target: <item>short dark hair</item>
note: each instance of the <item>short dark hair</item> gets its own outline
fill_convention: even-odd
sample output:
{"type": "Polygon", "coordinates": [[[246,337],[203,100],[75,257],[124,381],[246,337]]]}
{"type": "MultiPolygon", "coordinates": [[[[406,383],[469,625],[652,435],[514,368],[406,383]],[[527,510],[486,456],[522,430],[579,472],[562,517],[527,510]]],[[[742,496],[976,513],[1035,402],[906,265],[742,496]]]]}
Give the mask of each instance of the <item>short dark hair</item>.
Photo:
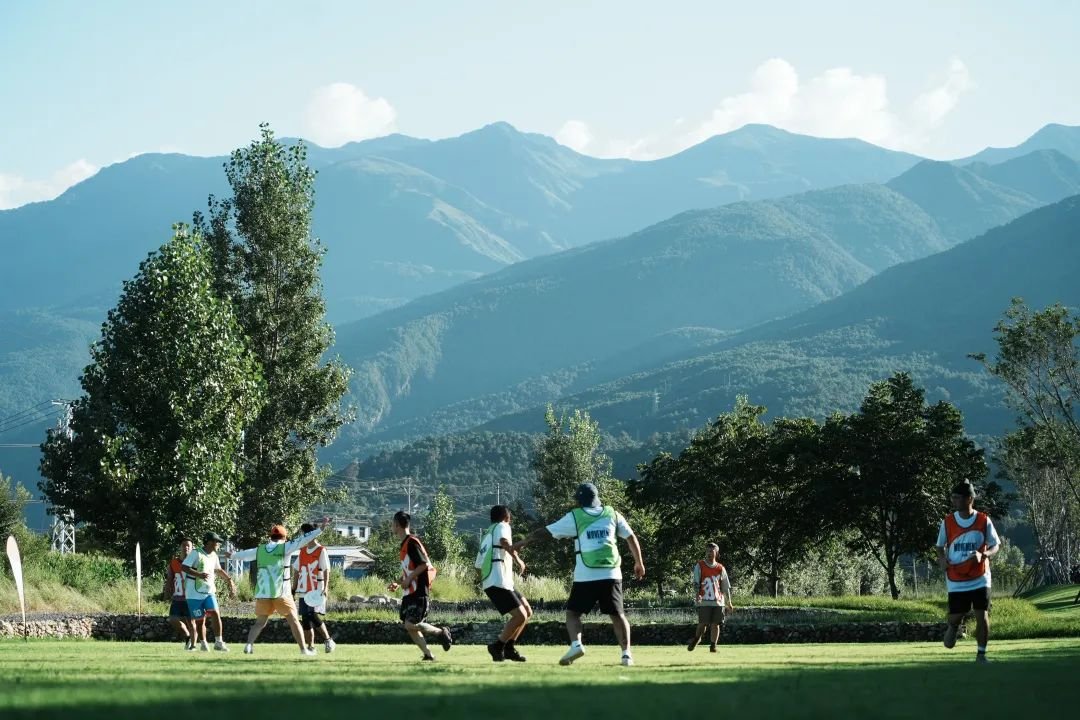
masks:
{"type": "Polygon", "coordinates": [[[510,513],[508,507],[504,505],[494,505],[490,511],[490,519],[492,523],[502,522],[506,520],[510,517],[510,513]]]}
{"type": "Polygon", "coordinates": [[[310,523],[303,523],[300,527],[301,534],[306,534],[311,532],[315,530],[316,526],[310,523]]]}
{"type": "Polygon", "coordinates": [[[409,513],[402,511],[397,511],[393,517],[393,521],[396,526],[403,528],[410,528],[411,516],[409,513]]]}
{"type": "Polygon", "coordinates": [[[951,493],[960,496],[974,498],[976,495],[975,490],[971,482],[967,480],[965,480],[953,486],[951,493]]]}
{"type": "Polygon", "coordinates": [[[185,535],[178,538],[177,544],[182,544],[186,542],[191,542],[189,543],[195,544],[192,538],[186,535],[185,535]]]}

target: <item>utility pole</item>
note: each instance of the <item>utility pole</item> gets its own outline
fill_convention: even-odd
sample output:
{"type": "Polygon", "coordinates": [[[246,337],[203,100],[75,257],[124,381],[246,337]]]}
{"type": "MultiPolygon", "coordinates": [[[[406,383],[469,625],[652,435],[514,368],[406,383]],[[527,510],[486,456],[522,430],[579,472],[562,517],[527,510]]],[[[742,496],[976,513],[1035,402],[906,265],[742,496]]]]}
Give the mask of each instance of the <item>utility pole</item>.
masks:
{"type": "Polygon", "coordinates": [[[501,482],[496,480],[496,494],[497,498],[496,505],[502,505],[501,496],[501,482]]]}
{"type": "MultiPolygon", "coordinates": [[[[75,550],[75,528],[72,515],[68,510],[60,508],[54,508],[52,512],[54,517],[51,535],[51,549],[62,554],[73,554],[75,550]]],[[[66,436],[69,440],[73,438],[73,431],[71,427],[72,413],[72,407],[70,402],[63,400],[53,400],[52,404],[62,408],[57,424],[58,432],[66,436]]]]}

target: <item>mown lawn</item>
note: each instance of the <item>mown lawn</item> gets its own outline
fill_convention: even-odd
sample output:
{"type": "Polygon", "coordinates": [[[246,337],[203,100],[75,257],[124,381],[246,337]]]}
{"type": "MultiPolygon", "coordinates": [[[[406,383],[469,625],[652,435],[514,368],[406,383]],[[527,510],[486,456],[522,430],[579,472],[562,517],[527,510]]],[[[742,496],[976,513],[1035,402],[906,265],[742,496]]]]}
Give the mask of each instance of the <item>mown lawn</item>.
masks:
{"type": "Polygon", "coordinates": [[[522,647],[530,662],[493,664],[481,646],[455,647],[433,664],[420,664],[418,651],[409,646],[342,646],[335,654],[303,659],[288,645],[260,645],[255,656],[243,656],[238,645],[229,653],[183,653],[178,644],[71,641],[0,641],[0,718],[228,718],[285,717],[311,714],[323,717],[409,716],[440,718],[667,718],[695,716],[753,718],[916,718],[962,716],[975,704],[997,716],[1029,716],[1038,707],[1062,709],[1075,704],[1075,681],[1080,675],[1080,641],[1073,639],[993,642],[990,665],[974,664],[974,643],[965,640],[950,652],[937,643],[898,644],[725,646],[716,655],[700,649],[642,647],[636,650],[636,667],[621,667],[614,646],[590,646],[587,656],[568,669],[555,664],[563,647],[522,647]]]}

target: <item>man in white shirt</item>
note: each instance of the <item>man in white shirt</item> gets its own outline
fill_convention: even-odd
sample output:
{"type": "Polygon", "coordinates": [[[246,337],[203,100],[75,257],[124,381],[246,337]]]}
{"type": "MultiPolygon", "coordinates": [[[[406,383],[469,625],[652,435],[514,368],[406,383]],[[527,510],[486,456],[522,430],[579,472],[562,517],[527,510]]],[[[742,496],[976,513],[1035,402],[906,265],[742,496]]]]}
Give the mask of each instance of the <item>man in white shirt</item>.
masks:
{"type": "Polygon", "coordinates": [[[936,547],[939,565],[946,574],[946,583],[948,594],[948,624],[943,641],[946,648],[955,647],[960,625],[967,613],[973,609],[976,618],[977,662],[985,663],[989,631],[989,613],[991,606],[991,576],[989,559],[1000,550],[999,537],[989,516],[974,510],[975,491],[970,482],[965,481],[953,487],[950,498],[956,511],[945,517],[940,526],[936,547]]]}
{"type": "Polygon", "coordinates": [[[507,660],[523,662],[527,659],[516,650],[515,644],[532,615],[532,610],[527,600],[514,587],[513,568],[510,561],[516,561],[523,576],[527,568],[518,554],[512,550],[511,513],[505,505],[495,505],[490,512],[490,519],[493,524],[484,532],[474,566],[480,570],[483,589],[502,616],[509,612],[510,616],[497,640],[486,647],[495,662],[507,660]]]}
{"type": "Polygon", "coordinates": [[[206,621],[208,616],[214,620],[215,650],[223,652],[229,651],[223,640],[222,622],[216,597],[216,587],[215,578],[220,577],[228,583],[231,598],[236,596],[236,589],[234,581],[221,567],[217,552],[224,538],[213,532],[204,535],[204,546],[193,549],[183,561],[182,567],[185,577],[185,596],[189,613],[196,632],[200,639],[199,650],[209,651],[206,633],[206,621]]]}
{"type": "MultiPolygon", "coordinates": [[[[302,548],[292,563],[293,577],[293,593],[299,595],[298,610],[305,641],[309,650],[314,651],[316,629],[321,634],[326,653],[332,653],[336,646],[325,623],[325,618],[329,588],[330,563],[327,549],[316,540],[312,540],[309,544],[302,548]]],[[[315,530],[315,524],[305,523],[300,528],[301,534],[305,535],[315,530]]]]}
{"type": "Polygon", "coordinates": [[[710,541],[706,546],[705,558],[694,564],[692,571],[692,579],[699,622],[694,635],[688,644],[687,649],[693,651],[707,631],[710,638],[710,652],[717,653],[717,644],[728,612],[734,609],[730,601],[731,590],[729,578],[725,567],[718,561],[719,545],[710,541]]]}
{"type": "Polygon", "coordinates": [[[590,612],[599,604],[600,610],[611,617],[615,634],[622,649],[621,663],[625,666],[633,665],[630,643],[630,626],[623,610],[621,560],[617,548],[616,537],[624,539],[634,556],[634,575],[639,581],[646,575],[639,542],[623,516],[610,507],[601,505],[596,485],[584,482],[576,489],[575,498],[579,506],[548,526],[534,531],[525,539],[513,545],[514,552],[536,541],[552,538],[575,540],[576,559],[573,584],[567,604],[567,629],[571,642],[570,648],[559,661],[561,665],[569,665],[586,653],[582,641],[582,615],[590,612]]]}
{"type": "Polygon", "coordinates": [[[299,549],[318,537],[329,524],[329,518],[324,518],[320,527],[291,541],[286,541],[287,531],[283,525],[274,525],[269,532],[269,542],[254,548],[232,552],[230,556],[232,560],[257,561],[257,579],[255,591],[255,605],[256,621],[249,631],[244,654],[254,653],[254,643],[272,615],[277,613],[285,618],[302,655],[311,656],[316,654],[313,649],[309,650],[305,645],[295,604],[292,598],[289,577],[285,571],[289,566],[288,558],[299,549]]]}

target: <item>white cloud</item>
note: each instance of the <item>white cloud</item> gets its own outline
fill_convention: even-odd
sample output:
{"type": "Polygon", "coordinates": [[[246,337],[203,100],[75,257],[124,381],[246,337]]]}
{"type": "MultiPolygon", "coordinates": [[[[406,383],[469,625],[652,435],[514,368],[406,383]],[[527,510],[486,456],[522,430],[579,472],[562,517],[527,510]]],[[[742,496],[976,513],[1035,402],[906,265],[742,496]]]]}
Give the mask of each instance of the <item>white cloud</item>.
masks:
{"type": "Polygon", "coordinates": [[[557,142],[580,153],[584,153],[592,141],[593,137],[591,132],[588,127],[584,122],[576,120],[570,120],[565,123],[555,136],[557,142]]]}
{"type": "Polygon", "coordinates": [[[46,179],[30,179],[12,174],[0,173],[0,210],[15,208],[28,203],[54,199],[70,187],[96,174],[99,168],[84,159],[80,159],[57,170],[46,179]]]}
{"type": "Polygon", "coordinates": [[[336,147],[348,142],[380,136],[393,132],[395,128],[396,111],[385,98],[370,98],[359,88],[348,83],[338,82],[316,89],[308,103],[304,115],[305,135],[315,143],[328,147],[336,147]]]}
{"type": "Polygon", "coordinates": [[[861,74],[847,67],[829,69],[806,82],[801,81],[795,68],[783,58],[773,58],[761,64],[751,76],[749,89],[745,92],[723,98],[706,119],[696,123],[679,118],[665,131],[632,140],[615,138],[601,139],[583,121],[571,121],[565,125],[556,139],[578,150],[569,141],[588,137],[588,153],[600,157],[627,157],[635,159],[651,159],[676,153],[715,135],[731,131],[750,123],[768,124],[794,132],[823,137],[858,138],[890,148],[917,151],[927,145],[932,130],[940,126],[972,84],[967,68],[961,60],[953,59],[938,83],[914,99],[909,106],[898,111],[889,102],[886,77],[878,74],[861,74]]]}

